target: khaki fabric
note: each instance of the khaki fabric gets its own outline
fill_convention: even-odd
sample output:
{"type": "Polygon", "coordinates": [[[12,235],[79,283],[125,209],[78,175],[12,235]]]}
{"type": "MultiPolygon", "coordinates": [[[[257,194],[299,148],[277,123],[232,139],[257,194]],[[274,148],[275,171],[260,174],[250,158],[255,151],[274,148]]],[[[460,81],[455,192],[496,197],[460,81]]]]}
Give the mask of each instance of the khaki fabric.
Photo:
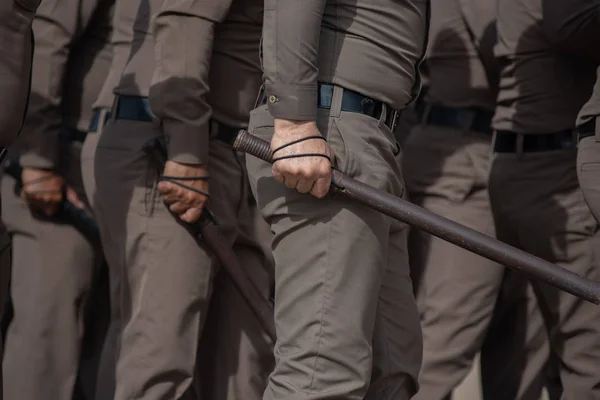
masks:
{"type": "Polygon", "coordinates": [[[579,143],[577,158],[577,170],[578,178],[581,188],[582,193],[586,202],[597,221],[600,221],[600,181],[599,177],[600,169],[600,139],[596,136],[586,138],[582,139],[579,143]]]}
{"type": "MultiPolygon", "coordinates": [[[[262,214],[274,233],[272,247],[275,260],[275,315],[278,341],[275,348],[276,366],[263,399],[409,399],[418,391],[417,378],[421,361],[421,334],[408,266],[407,241],[408,227],[358,204],[340,199],[318,199],[289,189],[273,180],[270,165],[249,156],[247,162],[251,185],[262,214]]],[[[404,188],[398,160],[399,148],[391,132],[383,123],[385,115],[379,120],[358,114],[341,112],[341,90],[336,87],[331,114],[321,109],[318,124],[320,131],[335,151],[339,169],[350,176],[399,196],[403,196],[404,188]]],[[[273,119],[265,105],[252,111],[249,130],[258,137],[270,141],[273,134],[273,119]]]]}
{"type": "Polygon", "coordinates": [[[254,106],[261,84],[260,46],[263,16],[263,0],[216,0],[207,4],[193,0],[182,0],[175,2],[165,2],[155,19],[155,52],[157,60],[149,95],[152,111],[161,122],[164,135],[168,138],[168,155],[170,160],[186,164],[206,164],[209,144],[211,118],[230,127],[247,128],[248,114],[254,106]],[[189,41],[187,37],[205,37],[203,41],[189,41]]]}
{"type": "MultiPolygon", "coordinates": [[[[8,231],[4,223],[0,221],[0,306],[2,310],[2,317],[6,309],[6,305],[10,296],[10,279],[11,257],[11,242],[8,231]]],[[[0,399],[3,399],[3,377],[0,371],[0,399]]],[[[4,343],[0,335],[0,356],[3,356],[4,343]]]]}
{"type": "MultiPolygon", "coordinates": [[[[153,123],[121,120],[110,120],[101,137],[96,153],[97,213],[107,222],[101,225],[105,249],[111,248],[109,262],[117,262],[116,270],[120,271],[120,313],[124,324],[117,368],[116,400],[180,398],[192,384],[197,366],[202,387],[194,389],[198,393],[213,393],[200,399],[259,399],[273,364],[271,345],[247,306],[222,273],[204,248],[199,246],[192,236],[168,211],[156,190],[157,175],[155,165],[141,149],[146,140],[162,135],[153,123]],[[197,358],[198,340],[205,320],[207,336],[197,358]],[[207,318],[210,301],[212,310],[207,318]]],[[[247,199],[247,180],[241,159],[230,146],[214,140],[211,144],[211,207],[219,221],[222,231],[245,268],[265,295],[269,296],[269,280],[264,268],[267,259],[254,238],[253,226],[247,199]]]]}
{"type": "MultiPolygon", "coordinates": [[[[499,239],[592,280],[598,280],[598,247],[595,243],[599,232],[598,227],[585,202],[577,182],[576,154],[574,150],[522,154],[495,154],[492,164],[489,183],[491,203],[499,239]]],[[[600,308],[578,298],[534,281],[533,285],[550,339],[550,346],[560,362],[560,375],[564,399],[596,399],[600,397],[600,376],[597,369],[597,364],[600,357],[600,308]]]]}
{"type": "MultiPolygon", "coordinates": [[[[9,146],[17,136],[24,121],[29,89],[32,58],[32,25],[35,12],[41,0],[31,0],[22,2],[12,1],[4,1],[0,6],[0,42],[5,44],[0,47],[0,91],[1,95],[0,128],[0,146],[9,146]]],[[[9,297],[11,243],[6,226],[0,220],[0,314],[4,314],[6,304],[9,297]]],[[[0,399],[3,399],[3,382],[2,371],[0,367],[0,399]]],[[[4,344],[0,336],[0,356],[2,356],[4,344]]]]}
{"type": "MultiPolygon", "coordinates": [[[[18,194],[15,181],[9,175],[2,178],[2,207],[5,212],[3,218],[13,238],[13,249],[11,291],[14,315],[7,332],[3,366],[5,379],[4,384],[4,399],[37,400],[44,398],[71,400],[80,365],[81,345],[85,331],[84,312],[99,264],[92,245],[76,230],[70,225],[37,218],[33,216],[18,194]]],[[[84,200],[79,163],[80,144],[69,145],[69,154],[64,157],[70,161],[61,172],[84,200]]]]}
{"type": "Polygon", "coordinates": [[[505,270],[503,280],[486,336],[481,348],[480,367],[483,399],[488,400],[519,399],[528,400],[539,400],[544,385],[551,395],[550,400],[559,400],[562,390],[559,383],[557,388],[550,376],[550,368],[555,367],[556,360],[549,352],[550,348],[546,329],[539,305],[532,287],[520,274],[510,270],[505,270]]]}
{"type": "MultiPolygon", "coordinates": [[[[95,384],[96,366],[103,328],[85,319],[89,304],[96,304],[96,282],[100,268],[99,257],[90,243],[70,225],[34,217],[16,192],[14,179],[6,176],[1,180],[6,223],[13,238],[13,249],[11,294],[14,316],[8,328],[3,366],[7,378],[3,390],[5,399],[36,400],[43,398],[71,400],[77,387],[80,392],[89,394],[95,384]]],[[[55,0],[43,0],[39,7],[33,25],[35,46],[29,108],[22,134],[15,144],[15,152],[24,166],[56,169],[86,202],[80,167],[81,143],[63,139],[60,133],[75,129],[88,130],[92,103],[98,94],[99,84],[107,74],[111,51],[109,42],[113,0],[83,0],[68,4],[55,0]]]]}
{"type": "Polygon", "coordinates": [[[61,160],[59,135],[61,126],[86,132],[90,125],[92,114],[92,106],[98,95],[111,63],[112,49],[110,42],[112,31],[111,24],[114,0],[78,0],[73,3],[66,3],[60,0],[42,0],[33,24],[35,39],[35,47],[29,108],[22,134],[18,143],[21,150],[20,161],[23,166],[38,168],[57,168],[61,160]]]}
{"type": "MultiPolygon", "coordinates": [[[[95,167],[95,154],[99,139],[104,127],[106,116],[114,102],[114,91],[118,91],[120,83],[135,80],[147,90],[153,68],[153,52],[151,30],[151,16],[157,12],[163,0],[117,0],[115,8],[113,23],[114,27],[111,41],[113,46],[113,56],[109,71],[94,106],[99,114],[99,124],[96,132],[88,132],[82,153],[82,168],[86,190],[90,202],[94,207],[96,198],[95,167]],[[139,74],[135,74],[136,69],[123,76],[124,69],[133,65],[132,59],[143,59],[145,64],[137,66],[139,74]]],[[[99,365],[96,395],[97,399],[112,399],[115,393],[116,367],[120,339],[123,326],[120,297],[123,262],[119,257],[121,245],[115,241],[115,237],[121,237],[119,232],[114,236],[102,233],[110,230],[113,222],[100,212],[97,216],[103,243],[103,247],[109,270],[110,302],[110,322],[99,365]]],[[[99,194],[100,197],[112,196],[113,188],[111,187],[108,192],[99,194]]],[[[143,89],[138,87],[137,92],[143,89]]]]}
{"type": "MultiPolygon", "coordinates": [[[[415,399],[432,400],[449,398],[453,391],[469,372],[476,354],[480,351],[486,337],[498,295],[502,287],[504,268],[493,262],[420,231],[414,231],[411,243],[411,266],[417,286],[416,291],[424,339],[424,357],[420,380],[421,388],[415,399]]],[[[490,135],[431,125],[423,125],[415,127],[405,145],[404,170],[409,172],[405,178],[411,201],[428,210],[491,236],[496,235],[487,189],[487,177],[490,159],[490,135]]],[[[527,360],[511,364],[517,382],[511,382],[512,399],[537,399],[529,394],[536,390],[539,398],[545,362],[548,351],[543,339],[538,348],[528,349],[528,353],[542,352],[542,365],[528,365],[527,360]],[[519,368],[528,367],[526,376],[519,380],[519,368]],[[534,390],[529,388],[533,380],[536,384],[534,390]]],[[[526,354],[517,342],[512,352],[526,354]]],[[[510,367],[497,365],[499,373],[510,367]]],[[[498,336],[506,331],[498,325],[498,336]]],[[[541,319],[538,314],[539,327],[541,331],[541,319]]]]}
{"type": "Polygon", "coordinates": [[[307,0],[300,2],[292,0],[265,0],[262,64],[264,71],[265,88],[271,113],[277,118],[296,120],[313,120],[316,116],[318,101],[318,82],[334,84],[388,104],[399,111],[416,99],[421,85],[418,67],[425,55],[429,25],[429,0],[379,0],[375,3],[371,0],[307,0]]]}
{"type": "MultiPolygon", "coordinates": [[[[497,130],[504,130],[527,134],[558,132],[573,129],[578,112],[591,95],[597,64],[593,61],[575,57],[562,51],[560,42],[553,38],[562,33],[560,24],[546,24],[549,0],[503,0],[498,9],[498,44],[495,48],[495,54],[502,66],[497,103],[493,126],[497,130]]],[[[595,2],[574,0],[572,4],[577,4],[582,8],[576,13],[580,13],[587,7],[595,2]]]]}
{"type": "Polygon", "coordinates": [[[0,5],[0,40],[3,44],[0,48],[0,92],[2,96],[2,105],[0,113],[0,146],[10,146],[18,134],[24,121],[30,83],[30,75],[32,67],[32,25],[35,13],[41,0],[28,0],[20,1],[15,0],[11,1],[3,1],[0,5]]]}

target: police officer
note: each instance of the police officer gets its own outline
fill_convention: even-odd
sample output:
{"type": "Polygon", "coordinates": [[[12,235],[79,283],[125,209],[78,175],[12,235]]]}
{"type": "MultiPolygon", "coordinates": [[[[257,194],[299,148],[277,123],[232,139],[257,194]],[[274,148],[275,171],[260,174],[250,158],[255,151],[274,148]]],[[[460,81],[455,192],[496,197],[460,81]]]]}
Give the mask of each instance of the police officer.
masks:
{"type": "Polygon", "coordinates": [[[406,239],[407,227],[361,205],[337,199],[325,198],[329,190],[331,166],[335,163],[340,170],[352,177],[401,197],[404,189],[398,157],[400,149],[392,133],[398,113],[415,98],[420,86],[418,68],[425,53],[428,24],[429,2],[424,0],[387,1],[266,0],[262,52],[265,85],[261,105],[251,115],[250,132],[272,143],[275,160],[273,166],[251,157],[247,161],[252,187],[263,215],[274,233],[273,248],[275,260],[275,314],[278,340],[275,351],[277,362],[263,399],[350,399],[379,398],[408,399],[416,393],[421,357],[421,332],[409,274],[406,239]]]}
{"type": "MultiPolygon", "coordinates": [[[[20,130],[24,120],[29,92],[33,45],[32,26],[35,12],[41,0],[15,1],[5,1],[0,4],[0,42],[5,44],[0,47],[0,102],[1,106],[0,119],[0,145],[4,148],[12,144],[20,130]]],[[[0,220],[0,310],[4,310],[4,306],[9,295],[10,253],[10,239],[5,224],[0,220]]],[[[2,399],[2,376],[0,372],[0,399],[2,399]]],[[[2,353],[2,340],[0,336],[0,356],[2,353]]]]}
{"type": "MultiPolygon", "coordinates": [[[[584,198],[596,220],[600,222],[600,181],[598,177],[598,166],[600,162],[600,127],[596,121],[600,113],[600,67],[597,72],[597,79],[591,97],[580,112],[577,121],[579,136],[577,163],[578,178],[584,198]]],[[[600,54],[597,50],[600,43],[600,23],[595,22],[600,8],[600,2],[594,2],[586,6],[582,5],[580,1],[574,1],[555,7],[557,17],[564,15],[574,16],[578,18],[562,19],[562,25],[568,27],[577,27],[571,30],[570,43],[566,48],[580,56],[593,60],[600,64],[600,54]]]]}
{"type": "MultiPolygon", "coordinates": [[[[429,87],[421,109],[421,125],[414,128],[405,145],[404,171],[411,201],[431,211],[494,237],[494,223],[488,197],[487,180],[492,133],[491,122],[496,102],[499,73],[493,53],[496,37],[496,2],[491,0],[433,0],[432,16],[427,66],[429,87]]],[[[504,267],[444,241],[419,232],[413,232],[417,238],[411,247],[411,267],[419,274],[417,296],[424,339],[424,359],[420,378],[421,390],[414,399],[442,400],[450,397],[453,391],[467,375],[484,340],[503,279],[504,267]]],[[[526,364],[525,377],[510,399],[539,398],[547,351],[543,335],[538,343],[540,362],[526,364]]]]}
{"type": "MultiPolygon", "coordinates": [[[[596,62],[572,55],[572,27],[565,28],[561,21],[571,21],[574,14],[565,11],[563,2],[547,0],[505,0],[498,8],[498,43],[495,52],[502,67],[498,98],[493,124],[495,135],[489,183],[490,197],[498,238],[533,254],[593,280],[598,280],[598,267],[593,240],[597,238],[598,225],[584,202],[577,180],[575,137],[574,130],[577,113],[590,95],[596,62]]],[[[600,375],[596,367],[600,356],[600,308],[545,285],[532,282],[549,336],[551,348],[559,363],[563,398],[595,399],[600,397],[600,375]]],[[[509,313],[500,325],[505,329],[521,324],[509,313]]],[[[498,303],[499,311],[515,297],[506,296],[498,303]]],[[[579,11],[588,8],[591,2],[578,2],[579,11]]],[[[522,278],[518,277],[515,285],[510,278],[506,283],[517,289],[522,278]]],[[[489,347],[502,347],[495,341],[489,347]]]]}
{"type": "Polygon", "coordinates": [[[90,121],[92,103],[108,70],[111,52],[108,43],[113,0],[85,0],[67,3],[55,0],[42,0],[33,24],[35,44],[31,92],[27,119],[16,148],[23,168],[23,200],[19,196],[15,181],[5,175],[2,186],[5,221],[13,236],[12,297],[14,316],[7,333],[4,362],[5,381],[4,394],[6,399],[37,400],[44,398],[72,400],[78,374],[84,309],[97,265],[92,245],[72,226],[51,220],[64,195],[78,207],[85,208],[86,202],[81,185],[79,158],[81,144],[90,121]]]}
{"type": "MultiPolygon", "coordinates": [[[[94,163],[97,144],[101,133],[110,116],[110,110],[114,100],[113,89],[118,83],[129,56],[131,44],[133,40],[133,25],[138,11],[139,1],[117,0],[115,6],[112,24],[113,30],[111,41],[112,47],[112,60],[108,74],[97,98],[92,107],[93,112],[89,130],[82,148],[81,157],[82,180],[86,195],[93,210],[98,220],[98,225],[101,230],[105,225],[105,219],[101,213],[97,213],[94,206],[96,194],[95,172],[94,163]]],[[[111,257],[106,261],[109,269],[110,303],[110,322],[99,361],[97,378],[95,390],[95,399],[110,399],[114,398],[116,360],[122,322],[120,316],[120,310],[121,270],[116,270],[112,268],[123,263],[114,251],[105,251],[105,257],[111,257]]],[[[103,241],[108,249],[121,238],[121,236],[111,237],[104,234],[103,241]]]]}
{"type": "Polygon", "coordinates": [[[129,48],[129,58],[114,92],[116,96],[110,117],[99,140],[95,158],[96,195],[95,210],[99,217],[105,251],[112,271],[120,274],[119,309],[122,330],[118,358],[115,400],[180,398],[183,394],[209,399],[259,399],[272,366],[272,347],[248,308],[225,274],[218,272],[210,257],[165,205],[164,201],[187,222],[195,222],[200,215],[199,208],[185,215],[177,199],[204,202],[205,197],[179,186],[176,182],[208,192],[204,182],[184,178],[200,170],[201,177],[210,172],[211,208],[219,221],[222,232],[266,297],[269,293],[269,279],[263,268],[267,258],[254,237],[253,218],[248,207],[247,179],[243,163],[229,142],[238,129],[247,126],[248,113],[254,104],[260,83],[259,45],[262,20],[262,1],[182,2],[176,3],[154,0],[140,2],[129,48]],[[158,180],[156,165],[142,150],[146,141],[165,135],[168,139],[169,162],[164,173],[170,180],[158,180]],[[201,167],[192,159],[199,151],[204,156],[201,167]],[[155,53],[158,67],[151,87],[155,53]]]}

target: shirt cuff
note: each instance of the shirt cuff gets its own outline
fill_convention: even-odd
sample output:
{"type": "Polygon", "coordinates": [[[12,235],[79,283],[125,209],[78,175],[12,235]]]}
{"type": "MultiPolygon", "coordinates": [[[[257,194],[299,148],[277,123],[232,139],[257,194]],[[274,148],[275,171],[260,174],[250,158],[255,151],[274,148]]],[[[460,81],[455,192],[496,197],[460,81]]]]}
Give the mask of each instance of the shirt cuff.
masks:
{"type": "Polygon", "coordinates": [[[164,133],[167,139],[168,155],[168,160],[183,164],[207,165],[209,160],[209,143],[210,139],[209,130],[209,124],[199,127],[195,126],[191,126],[176,120],[163,120],[162,123],[164,133]]]}
{"type": "Polygon", "coordinates": [[[60,139],[54,137],[54,141],[49,140],[45,141],[44,145],[33,149],[28,149],[23,151],[20,156],[19,161],[23,168],[45,169],[52,170],[56,169],[58,163],[59,145],[58,140],[60,139]]]}
{"type": "Polygon", "coordinates": [[[274,83],[267,83],[265,86],[265,92],[267,95],[267,102],[270,113],[276,119],[283,119],[299,121],[316,121],[317,117],[318,95],[318,85],[301,86],[295,85],[289,85],[274,83]]]}

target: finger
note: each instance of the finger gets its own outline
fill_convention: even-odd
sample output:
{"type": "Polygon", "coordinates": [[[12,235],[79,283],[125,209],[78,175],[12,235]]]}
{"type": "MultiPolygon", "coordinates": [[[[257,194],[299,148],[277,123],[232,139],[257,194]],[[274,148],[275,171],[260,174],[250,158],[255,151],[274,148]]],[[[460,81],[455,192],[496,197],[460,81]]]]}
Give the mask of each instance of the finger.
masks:
{"type": "Polygon", "coordinates": [[[188,223],[192,224],[197,222],[200,218],[202,213],[202,208],[196,207],[192,207],[194,208],[189,208],[186,212],[180,215],[180,219],[185,222],[188,223]]]}
{"type": "Polygon", "coordinates": [[[283,184],[285,181],[284,175],[281,172],[275,165],[273,165],[272,170],[272,174],[275,180],[276,181],[281,184],[283,184]]]}
{"type": "Polygon", "coordinates": [[[311,191],[316,181],[312,180],[300,179],[297,184],[296,186],[296,190],[297,190],[301,193],[307,193],[311,191]]]}
{"type": "Polygon", "coordinates": [[[42,212],[48,217],[51,217],[55,215],[58,209],[58,204],[56,203],[45,203],[40,207],[42,212]]]}
{"type": "Polygon", "coordinates": [[[310,192],[313,195],[318,198],[322,198],[326,196],[328,194],[331,183],[331,179],[328,177],[326,178],[319,178],[315,183],[310,192]]]}
{"type": "Polygon", "coordinates": [[[42,193],[38,198],[43,202],[46,204],[58,204],[62,201],[63,197],[62,193],[58,192],[45,192],[47,193],[42,193]]]}
{"type": "Polygon", "coordinates": [[[158,183],[157,188],[158,192],[163,195],[167,195],[173,191],[174,187],[174,185],[169,182],[162,181],[158,183]]]}
{"type": "Polygon", "coordinates": [[[285,172],[281,175],[283,175],[283,183],[287,188],[291,189],[295,189],[299,180],[300,180],[300,176],[293,175],[288,172],[285,172]]]}
{"type": "Polygon", "coordinates": [[[180,215],[184,213],[190,208],[189,205],[185,204],[181,202],[177,201],[169,205],[169,210],[174,213],[180,215]]]}
{"type": "Polygon", "coordinates": [[[78,208],[83,209],[85,209],[85,204],[81,200],[73,188],[69,187],[67,187],[66,192],[66,198],[67,200],[78,208]]]}

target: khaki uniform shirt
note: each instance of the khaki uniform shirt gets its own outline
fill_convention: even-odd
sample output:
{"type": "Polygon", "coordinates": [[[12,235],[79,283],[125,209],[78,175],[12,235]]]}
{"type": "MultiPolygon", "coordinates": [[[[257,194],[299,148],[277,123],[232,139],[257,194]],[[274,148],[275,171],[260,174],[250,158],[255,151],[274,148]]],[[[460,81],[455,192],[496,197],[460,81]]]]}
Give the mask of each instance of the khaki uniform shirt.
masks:
{"type": "Polygon", "coordinates": [[[5,0],[0,3],[0,58],[0,146],[5,147],[10,146],[17,136],[23,123],[29,91],[31,68],[32,34],[31,30],[35,12],[41,0],[5,0]]]}
{"type": "Polygon", "coordinates": [[[496,41],[495,19],[496,11],[496,0],[432,0],[432,5],[429,46],[426,62],[427,66],[429,86],[426,99],[429,103],[443,105],[449,107],[474,107],[493,111],[495,106],[498,78],[498,70],[493,53],[493,48],[496,41]]]}
{"type": "MultiPolygon", "coordinates": [[[[590,95],[593,80],[595,76],[595,62],[575,55],[574,50],[568,43],[572,42],[576,36],[570,36],[565,27],[571,24],[568,13],[557,10],[566,3],[561,0],[501,0],[498,9],[498,42],[495,53],[501,65],[500,86],[493,126],[497,130],[504,130],[522,133],[548,133],[574,129],[577,114],[590,95]]],[[[581,5],[590,1],[573,0],[581,5]]]]}
{"type": "Polygon", "coordinates": [[[418,68],[425,54],[429,19],[429,0],[265,0],[265,22],[262,48],[266,93],[269,99],[269,110],[275,118],[295,120],[316,120],[318,92],[318,82],[331,83],[386,103],[396,109],[402,109],[415,98],[420,88],[418,68]]]}
{"type": "MultiPolygon", "coordinates": [[[[556,7],[556,11],[557,17],[561,23],[562,31],[567,36],[564,47],[573,53],[594,61],[600,65],[600,0],[571,0],[567,2],[560,3],[561,7],[556,7]]],[[[600,67],[597,71],[597,78],[591,98],[583,107],[578,115],[577,124],[579,126],[600,115],[600,67]]]]}
{"type": "Polygon", "coordinates": [[[149,97],[153,112],[161,122],[163,131],[169,139],[168,146],[169,158],[177,163],[204,164],[208,163],[209,143],[209,123],[212,118],[226,125],[243,128],[247,126],[250,111],[254,107],[261,83],[261,74],[259,51],[263,13],[263,0],[218,0],[207,2],[189,0],[165,1],[155,20],[155,49],[156,65],[149,97]]]}
{"type": "MultiPolygon", "coordinates": [[[[128,60],[134,35],[133,28],[140,4],[147,4],[148,0],[117,0],[114,13],[113,24],[113,33],[111,41],[113,49],[113,54],[111,66],[106,79],[97,100],[93,106],[95,109],[102,108],[111,108],[114,98],[113,91],[121,79],[121,76],[128,60]]],[[[149,66],[153,64],[153,59],[146,60],[149,66]]]]}
{"type": "Polygon", "coordinates": [[[41,168],[55,168],[59,157],[59,133],[62,127],[74,128],[84,132],[88,130],[92,114],[92,105],[96,99],[109,69],[112,53],[110,45],[110,37],[112,33],[112,16],[114,0],[43,0],[38,9],[33,25],[35,44],[30,102],[26,120],[22,132],[23,141],[20,146],[22,150],[21,161],[23,166],[41,168]]]}

